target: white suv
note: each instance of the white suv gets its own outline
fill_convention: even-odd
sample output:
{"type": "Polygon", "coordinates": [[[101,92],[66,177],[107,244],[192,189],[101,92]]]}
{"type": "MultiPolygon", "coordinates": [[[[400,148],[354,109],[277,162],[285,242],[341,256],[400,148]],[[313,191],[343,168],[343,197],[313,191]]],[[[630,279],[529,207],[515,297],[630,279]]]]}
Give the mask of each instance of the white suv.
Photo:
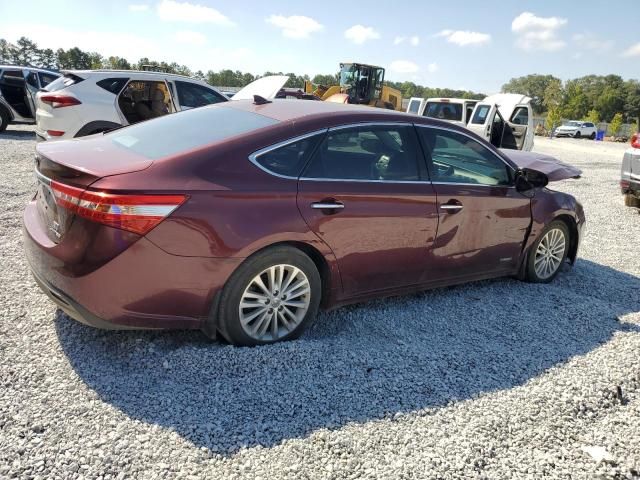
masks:
{"type": "Polygon", "coordinates": [[[584,138],[584,137],[592,139],[592,140],[596,138],[597,129],[594,123],[579,121],[570,121],[554,130],[557,137],[566,136],[570,136],[574,138],[584,138]]]}
{"type": "Polygon", "coordinates": [[[204,82],[184,76],[158,72],[138,71],[94,70],[96,71],[65,71],[62,77],[52,82],[37,94],[36,102],[37,140],[67,139],[98,133],[178,111],[216,103],[228,101],[227,97],[204,82]]]}

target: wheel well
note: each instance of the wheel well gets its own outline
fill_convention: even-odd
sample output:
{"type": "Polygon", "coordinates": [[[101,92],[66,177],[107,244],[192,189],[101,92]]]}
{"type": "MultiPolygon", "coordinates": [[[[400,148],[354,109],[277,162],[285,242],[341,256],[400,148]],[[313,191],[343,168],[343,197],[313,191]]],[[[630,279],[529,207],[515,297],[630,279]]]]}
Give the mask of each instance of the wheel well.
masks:
{"type": "Polygon", "coordinates": [[[574,261],[575,262],[577,254],[578,240],[578,232],[576,223],[574,219],[569,215],[561,215],[553,219],[561,221],[566,225],[569,230],[570,236],[570,241],[569,250],[567,255],[573,265],[574,261]]]}

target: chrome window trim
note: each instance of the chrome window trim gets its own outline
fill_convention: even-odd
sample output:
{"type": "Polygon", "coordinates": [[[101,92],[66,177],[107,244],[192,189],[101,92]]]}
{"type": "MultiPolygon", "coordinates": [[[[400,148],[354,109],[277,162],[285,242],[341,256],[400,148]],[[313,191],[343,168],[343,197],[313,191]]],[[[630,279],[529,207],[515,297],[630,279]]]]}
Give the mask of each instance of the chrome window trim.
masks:
{"type": "MultiPolygon", "coordinates": [[[[445,127],[432,125],[413,124],[417,127],[422,128],[430,128],[442,130],[451,132],[459,134],[464,136],[474,141],[479,144],[487,151],[492,155],[498,159],[508,168],[512,175],[511,175],[513,180],[515,177],[516,169],[502,157],[494,152],[490,149],[485,146],[475,138],[465,132],[463,132],[453,129],[445,127]]],[[[449,184],[468,185],[472,185],[476,186],[481,185],[492,187],[498,187],[496,186],[507,187],[515,187],[510,185],[496,185],[476,184],[472,184],[449,182],[431,182],[434,184],[449,184]]]]}
{"type": "Polygon", "coordinates": [[[270,175],[280,178],[294,180],[298,180],[299,176],[290,176],[276,173],[270,170],[259,163],[258,159],[260,156],[291,144],[317,135],[326,134],[329,128],[323,128],[325,129],[318,130],[302,135],[291,138],[271,145],[263,148],[249,155],[249,160],[261,170],[270,175]]]}
{"type": "Polygon", "coordinates": [[[431,184],[428,180],[407,181],[395,180],[382,180],[360,179],[350,179],[328,178],[306,177],[301,177],[298,179],[302,181],[325,182],[344,182],[367,183],[381,183],[404,184],[431,184]]]}
{"type": "Polygon", "coordinates": [[[403,121],[365,121],[356,123],[341,125],[328,128],[329,133],[333,131],[354,128],[374,126],[379,126],[383,127],[392,126],[400,126],[409,127],[413,125],[411,122],[403,121]]]}

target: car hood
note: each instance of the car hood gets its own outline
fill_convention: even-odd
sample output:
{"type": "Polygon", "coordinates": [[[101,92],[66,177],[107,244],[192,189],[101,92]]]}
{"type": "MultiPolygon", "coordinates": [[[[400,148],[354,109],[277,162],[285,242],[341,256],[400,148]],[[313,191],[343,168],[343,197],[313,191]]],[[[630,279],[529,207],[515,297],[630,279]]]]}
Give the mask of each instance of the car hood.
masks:
{"type": "Polygon", "coordinates": [[[289,79],[289,76],[283,75],[276,75],[274,76],[268,76],[260,78],[250,83],[233,95],[232,100],[253,100],[255,94],[267,99],[273,99],[284,86],[289,79]]]}
{"type": "Polygon", "coordinates": [[[501,152],[520,168],[526,168],[538,171],[543,173],[548,176],[549,181],[557,181],[572,178],[578,178],[583,174],[581,170],[571,165],[564,163],[553,157],[538,153],[515,150],[501,149],[501,152]]]}

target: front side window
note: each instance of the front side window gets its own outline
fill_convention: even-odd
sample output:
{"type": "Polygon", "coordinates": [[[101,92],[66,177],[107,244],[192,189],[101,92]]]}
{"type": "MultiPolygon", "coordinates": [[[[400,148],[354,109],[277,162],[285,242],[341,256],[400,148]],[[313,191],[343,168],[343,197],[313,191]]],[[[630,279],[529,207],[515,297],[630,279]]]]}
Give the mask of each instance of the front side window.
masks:
{"type": "Polygon", "coordinates": [[[479,142],[465,135],[456,132],[432,128],[418,128],[419,133],[424,146],[425,152],[431,161],[431,174],[434,182],[447,183],[456,183],[486,185],[510,185],[511,178],[508,166],[492,152],[479,142]]]}
{"type": "Polygon", "coordinates": [[[277,174],[291,177],[295,177],[299,176],[309,156],[323,135],[319,134],[314,136],[302,139],[271,150],[261,154],[256,155],[255,161],[264,168],[269,171],[277,174]]]}
{"type": "Polygon", "coordinates": [[[209,88],[196,84],[180,81],[175,81],[177,90],[179,103],[182,108],[194,108],[221,102],[226,100],[221,95],[209,88]]]}
{"type": "Polygon", "coordinates": [[[409,104],[408,112],[411,113],[416,114],[419,112],[420,104],[421,103],[420,100],[411,100],[409,104]]]}
{"type": "Polygon", "coordinates": [[[527,125],[529,117],[528,113],[528,109],[525,107],[518,107],[512,116],[511,122],[518,125],[527,125]]]}
{"type": "Polygon", "coordinates": [[[491,105],[479,105],[476,109],[472,119],[471,123],[475,124],[479,124],[481,125],[485,123],[491,109],[491,105]]]}
{"type": "Polygon", "coordinates": [[[339,180],[400,181],[418,181],[419,176],[416,158],[416,145],[412,127],[400,126],[363,126],[330,131],[317,149],[309,166],[305,172],[303,177],[339,180]]]}

